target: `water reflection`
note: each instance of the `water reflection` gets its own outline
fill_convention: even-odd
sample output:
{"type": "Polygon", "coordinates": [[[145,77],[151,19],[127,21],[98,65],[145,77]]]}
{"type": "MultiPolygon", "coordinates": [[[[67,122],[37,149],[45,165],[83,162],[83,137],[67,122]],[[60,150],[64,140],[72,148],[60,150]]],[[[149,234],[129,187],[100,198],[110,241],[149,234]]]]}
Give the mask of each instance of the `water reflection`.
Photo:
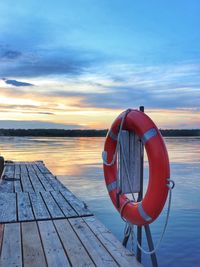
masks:
{"type": "MultiPolygon", "coordinates": [[[[49,169],[61,179],[72,191],[89,204],[91,210],[121,239],[123,234],[123,223],[119,215],[111,203],[106,190],[103,177],[101,154],[103,147],[104,138],[37,138],[0,137],[0,148],[1,154],[8,160],[28,161],[43,160],[49,169]]],[[[158,253],[160,266],[193,266],[200,261],[200,233],[199,229],[200,215],[200,138],[165,138],[169,154],[171,169],[171,178],[177,183],[173,193],[172,213],[171,213],[169,226],[161,248],[158,253]]],[[[162,214],[156,222],[151,227],[155,241],[157,240],[162,230],[166,213],[165,209],[162,214]]],[[[145,182],[147,185],[148,168],[148,164],[145,163],[145,182]]],[[[144,262],[146,266],[150,266],[149,257],[144,257],[144,262]]]]}

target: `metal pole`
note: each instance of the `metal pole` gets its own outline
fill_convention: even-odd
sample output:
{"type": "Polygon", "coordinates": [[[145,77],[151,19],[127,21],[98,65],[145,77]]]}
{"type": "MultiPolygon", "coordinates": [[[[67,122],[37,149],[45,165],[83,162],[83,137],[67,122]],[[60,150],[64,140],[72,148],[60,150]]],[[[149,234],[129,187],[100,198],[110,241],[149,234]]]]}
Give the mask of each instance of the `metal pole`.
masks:
{"type": "MultiPolygon", "coordinates": [[[[141,201],[143,198],[143,177],[144,159],[144,147],[141,141],[141,161],[140,168],[141,166],[140,175],[140,192],[139,192],[137,201],[141,201]]],[[[146,225],[144,226],[148,244],[150,252],[151,251],[155,248],[154,247],[153,242],[151,234],[149,225],[146,225]]],[[[137,227],[137,240],[141,247],[142,244],[142,227],[138,226],[137,227]]],[[[151,256],[152,266],[154,267],[158,267],[158,265],[156,255],[154,252],[151,256]]],[[[141,261],[141,251],[137,246],[137,259],[140,263],[141,261]]],[[[144,106],[140,106],[139,109],[142,112],[144,112],[144,106]]]]}
{"type": "Polygon", "coordinates": [[[0,179],[3,172],[4,168],[4,159],[1,155],[0,158],[0,179]]]}
{"type": "MultiPolygon", "coordinates": [[[[140,170],[140,193],[139,191],[137,202],[141,201],[143,197],[143,173],[144,157],[144,148],[142,142],[141,143],[140,147],[141,151],[141,155],[140,170]]],[[[142,228],[141,226],[137,226],[137,239],[139,244],[142,245],[142,228]]],[[[141,264],[141,251],[137,246],[137,259],[141,264]]],[[[139,109],[142,112],[144,112],[144,106],[140,106],[139,109]]]]}
{"type": "MultiPolygon", "coordinates": [[[[154,248],[153,242],[151,234],[149,225],[146,225],[144,226],[146,235],[149,248],[149,249],[151,252],[154,248]]],[[[155,253],[154,253],[152,254],[151,255],[151,259],[153,267],[158,267],[157,258],[155,253]]]]}

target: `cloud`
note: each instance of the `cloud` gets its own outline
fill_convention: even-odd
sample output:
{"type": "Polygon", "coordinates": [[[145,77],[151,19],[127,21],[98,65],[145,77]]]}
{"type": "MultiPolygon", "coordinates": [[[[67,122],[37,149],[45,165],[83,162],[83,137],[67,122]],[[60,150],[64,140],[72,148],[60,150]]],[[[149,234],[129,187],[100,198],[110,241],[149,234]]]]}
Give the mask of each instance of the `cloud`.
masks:
{"type": "Polygon", "coordinates": [[[107,80],[100,85],[105,88],[101,94],[96,94],[95,92],[85,95],[83,99],[83,105],[116,109],[130,107],[136,107],[142,104],[150,108],[164,108],[168,109],[181,108],[199,108],[200,98],[200,78],[199,74],[200,68],[200,64],[196,64],[182,63],[183,64],[171,65],[143,66],[126,64],[120,65],[109,65],[103,69],[107,80]]]}
{"type": "MultiPolygon", "coordinates": [[[[190,109],[192,108],[199,112],[200,95],[200,78],[199,74],[200,68],[200,63],[192,64],[185,62],[184,64],[147,66],[130,64],[106,64],[102,61],[98,67],[94,67],[95,64],[88,67],[87,72],[80,73],[75,77],[64,77],[57,76],[51,79],[47,77],[44,83],[44,78],[33,79],[37,85],[34,90],[27,90],[23,87],[12,90],[12,88],[1,88],[1,92],[10,97],[30,98],[45,103],[46,108],[51,106],[50,112],[71,111],[78,109],[86,110],[91,108],[98,109],[108,109],[113,110],[126,109],[127,107],[134,108],[143,105],[148,109],[190,109]]],[[[43,107],[42,112],[46,112],[45,107],[43,107]]],[[[39,106],[34,108],[39,109],[39,106]]]]}
{"type": "Polygon", "coordinates": [[[66,47],[57,49],[55,48],[40,48],[36,50],[30,51],[12,51],[12,49],[5,51],[1,57],[3,57],[0,74],[3,77],[35,77],[43,77],[52,75],[55,76],[61,75],[62,76],[78,76],[82,74],[91,67],[104,60],[104,55],[98,52],[94,51],[88,51],[83,49],[77,48],[66,47]]]}
{"type": "Polygon", "coordinates": [[[35,86],[33,84],[25,82],[23,82],[15,80],[7,80],[4,78],[1,79],[7,84],[19,87],[22,86],[35,86]]]}
{"type": "Polygon", "coordinates": [[[35,120],[31,121],[19,120],[20,121],[14,120],[0,120],[0,128],[11,129],[80,129],[84,128],[80,125],[72,124],[67,124],[57,123],[42,121],[35,120]]]}
{"type": "Polygon", "coordinates": [[[2,50],[4,51],[1,50],[0,57],[2,60],[13,60],[19,58],[22,54],[21,52],[13,50],[4,50],[6,51],[2,50]]]}
{"type": "Polygon", "coordinates": [[[119,65],[105,66],[101,69],[104,71],[96,70],[86,75],[82,75],[71,81],[66,80],[63,86],[55,86],[45,93],[48,97],[71,98],[80,98],[79,105],[83,108],[97,108],[120,109],[130,107],[137,107],[141,105],[144,105],[149,108],[163,108],[167,109],[186,108],[194,108],[199,109],[200,95],[200,79],[199,74],[200,68],[200,64],[193,65],[184,63],[186,64],[161,66],[149,66],[119,65]]]}

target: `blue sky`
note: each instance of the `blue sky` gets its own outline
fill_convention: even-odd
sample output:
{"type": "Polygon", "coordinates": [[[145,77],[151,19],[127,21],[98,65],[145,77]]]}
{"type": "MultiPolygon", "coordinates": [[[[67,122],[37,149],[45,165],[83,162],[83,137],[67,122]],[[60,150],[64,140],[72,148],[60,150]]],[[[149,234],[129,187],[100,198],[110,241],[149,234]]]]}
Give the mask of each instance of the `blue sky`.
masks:
{"type": "Polygon", "coordinates": [[[199,32],[200,20],[200,2],[196,0],[186,1],[143,1],[97,0],[61,1],[15,1],[7,0],[0,3],[0,97],[1,101],[0,108],[2,127],[11,127],[18,124],[28,127],[32,127],[30,121],[34,121],[35,128],[43,122],[45,127],[54,127],[58,125],[65,128],[107,128],[120,111],[129,107],[136,108],[140,105],[144,105],[147,113],[157,122],[158,126],[164,128],[200,128],[200,36],[199,32]]]}

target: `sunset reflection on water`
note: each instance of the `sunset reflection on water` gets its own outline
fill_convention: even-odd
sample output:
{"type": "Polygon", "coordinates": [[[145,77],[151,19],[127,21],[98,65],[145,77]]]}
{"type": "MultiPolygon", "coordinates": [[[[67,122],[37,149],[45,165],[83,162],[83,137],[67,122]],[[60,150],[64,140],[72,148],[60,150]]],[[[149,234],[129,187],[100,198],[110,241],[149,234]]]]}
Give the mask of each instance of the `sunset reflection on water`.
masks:
{"type": "MultiPolygon", "coordinates": [[[[70,190],[87,203],[96,216],[121,240],[123,235],[123,222],[110,201],[105,185],[103,175],[101,153],[103,149],[104,138],[67,138],[27,137],[0,137],[0,150],[1,154],[6,160],[27,161],[43,160],[45,164],[70,190]]],[[[188,138],[180,137],[178,138],[166,138],[165,140],[169,154],[171,170],[171,178],[175,181],[176,185],[173,191],[172,208],[168,229],[162,245],[158,252],[158,259],[161,266],[166,267],[170,265],[171,267],[182,266],[182,267],[191,266],[200,261],[200,243],[196,241],[200,239],[199,225],[200,217],[200,185],[199,181],[200,177],[200,137],[190,137],[188,138]]],[[[166,208],[156,222],[151,225],[153,236],[156,244],[162,230],[166,214],[166,208]]],[[[148,169],[148,165],[145,157],[145,184],[147,184],[148,169]]],[[[144,263],[149,267],[149,257],[144,256],[144,263]]]]}

